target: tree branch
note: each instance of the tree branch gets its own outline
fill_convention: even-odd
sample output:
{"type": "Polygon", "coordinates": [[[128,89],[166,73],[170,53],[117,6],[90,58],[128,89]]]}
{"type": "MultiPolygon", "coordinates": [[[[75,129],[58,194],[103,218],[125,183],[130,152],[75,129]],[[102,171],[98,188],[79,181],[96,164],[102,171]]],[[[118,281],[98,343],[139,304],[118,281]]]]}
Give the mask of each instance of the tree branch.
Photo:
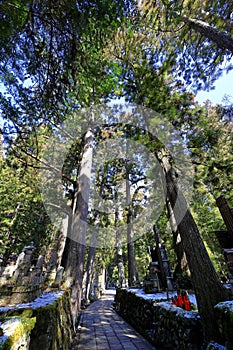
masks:
{"type": "Polygon", "coordinates": [[[225,32],[222,32],[218,29],[201,20],[188,18],[184,16],[183,15],[182,19],[184,22],[204,36],[206,38],[207,38],[214,43],[220,48],[230,50],[233,54],[233,37],[229,34],[225,32]]]}
{"type": "Polygon", "coordinates": [[[53,166],[45,161],[41,159],[37,156],[31,153],[24,149],[20,148],[21,152],[22,152],[33,159],[40,163],[44,165],[49,169],[52,170],[58,174],[60,174],[62,178],[63,178],[72,183],[72,184],[76,184],[76,181],[75,181],[66,175],[62,173],[62,171],[53,166]]]}

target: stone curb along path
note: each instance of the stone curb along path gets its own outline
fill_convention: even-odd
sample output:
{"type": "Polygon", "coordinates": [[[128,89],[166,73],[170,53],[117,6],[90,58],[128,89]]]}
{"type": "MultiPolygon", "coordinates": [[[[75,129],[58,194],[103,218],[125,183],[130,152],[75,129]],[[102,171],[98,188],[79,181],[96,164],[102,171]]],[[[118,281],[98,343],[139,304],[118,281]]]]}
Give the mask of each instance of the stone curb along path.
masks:
{"type": "Polygon", "coordinates": [[[79,330],[73,340],[71,350],[148,350],[157,350],[149,343],[136,331],[119,316],[112,307],[114,300],[115,290],[109,288],[105,293],[100,300],[98,300],[89,305],[81,314],[79,330]]]}

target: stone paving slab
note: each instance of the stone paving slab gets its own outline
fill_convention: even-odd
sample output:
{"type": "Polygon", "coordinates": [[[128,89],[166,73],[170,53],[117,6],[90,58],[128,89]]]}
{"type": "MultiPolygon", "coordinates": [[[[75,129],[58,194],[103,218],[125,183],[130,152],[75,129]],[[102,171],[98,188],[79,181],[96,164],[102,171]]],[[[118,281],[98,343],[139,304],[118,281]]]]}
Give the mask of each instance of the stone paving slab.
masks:
{"type": "Polygon", "coordinates": [[[71,350],[145,350],[157,350],[148,342],[135,330],[118,315],[112,307],[112,304],[114,300],[115,290],[109,288],[105,293],[100,300],[98,300],[89,305],[82,313],[80,321],[80,328],[73,340],[71,350]]]}

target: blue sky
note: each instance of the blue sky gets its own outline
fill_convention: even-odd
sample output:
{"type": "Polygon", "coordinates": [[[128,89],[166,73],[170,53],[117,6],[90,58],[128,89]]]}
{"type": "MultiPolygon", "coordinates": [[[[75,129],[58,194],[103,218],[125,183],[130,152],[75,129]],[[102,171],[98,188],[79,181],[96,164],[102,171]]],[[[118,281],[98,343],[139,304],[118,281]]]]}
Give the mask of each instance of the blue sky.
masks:
{"type": "Polygon", "coordinates": [[[208,92],[209,91],[201,91],[197,93],[196,98],[197,101],[202,104],[204,102],[208,99],[214,104],[221,103],[224,96],[227,95],[232,102],[233,104],[233,70],[232,70],[227,74],[224,72],[222,76],[215,82],[215,89],[208,92]]]}

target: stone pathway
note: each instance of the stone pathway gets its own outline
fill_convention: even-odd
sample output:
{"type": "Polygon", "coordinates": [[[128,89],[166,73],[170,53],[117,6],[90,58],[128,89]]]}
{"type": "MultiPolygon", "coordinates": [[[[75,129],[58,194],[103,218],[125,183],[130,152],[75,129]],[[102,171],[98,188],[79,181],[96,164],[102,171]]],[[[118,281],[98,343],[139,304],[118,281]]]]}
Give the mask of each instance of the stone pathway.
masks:
{"type": "Polygon", "coordinates": [[[91,304],[82,312],[79,331],[73,341],[71,350],[148,350],[157,350],[149,343],[127,323],[113,310],[112,305],[114,300],[115,290],[108,289],[101,299],[96,301],[91,304]]]}

